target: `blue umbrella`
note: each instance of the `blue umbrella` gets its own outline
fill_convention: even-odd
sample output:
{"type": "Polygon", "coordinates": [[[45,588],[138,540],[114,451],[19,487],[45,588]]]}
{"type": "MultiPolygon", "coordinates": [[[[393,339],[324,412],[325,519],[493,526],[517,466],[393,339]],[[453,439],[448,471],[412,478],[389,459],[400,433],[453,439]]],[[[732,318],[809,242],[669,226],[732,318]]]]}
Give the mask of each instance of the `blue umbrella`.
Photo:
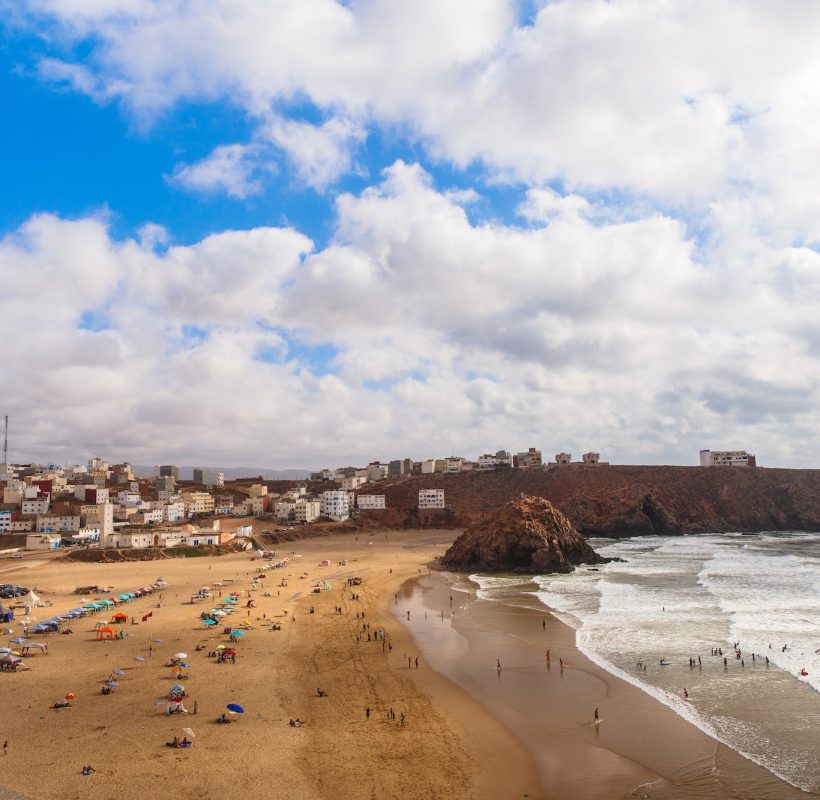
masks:
{"type": "Polygon", "coordinates": [[[234,636],[243,636],[245,635],[243,631],[241,630],[232,630],[231,635],[234,636]]]}
{"type": "Polygon", "coordinates": [[[112,672],[113,674],[120,675],[124,675],[124,671],[120,669],[113,669],[112,672]]]}
{"type": "Polygon", "coordinates": [[[209,626],[218,624],[217,623],[217,621],[213,619],[206,619],[202,621],[205,622],[203,623],[209,626]]]}
{"type": "Polygon", "coordinates": [[[241,714],[244,713],[244,708],[238,704],[232,703],[227,704],[227,709],[232,712],[241,714]]]}
{"type": "Polygon", "coordinates": [[[28,640],[24,637],[16,637],[10,640],[11,643],[17,643],[17,644],[26,642],[28,640]]]}

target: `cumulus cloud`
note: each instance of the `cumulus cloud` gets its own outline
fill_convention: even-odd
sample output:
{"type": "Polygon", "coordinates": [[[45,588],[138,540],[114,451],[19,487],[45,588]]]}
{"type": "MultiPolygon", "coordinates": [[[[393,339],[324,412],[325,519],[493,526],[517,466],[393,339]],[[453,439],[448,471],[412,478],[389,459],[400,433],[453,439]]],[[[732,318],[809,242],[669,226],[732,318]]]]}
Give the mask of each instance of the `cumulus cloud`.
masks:
{"type": "Polygon", "coordinates": [[[236,199],[245,199],[260,192],[262,188],[261,182],[252,176],[258,171],[255,149],[247,145],[233,144],[218,146],[205,158],[191,164],[180,164],[175,167],[170,179],[171,183],[191,191],[208,193],[223,192],[236,199]]]}
{"type": "Polygon", "coordinates": [[[682,224],[662,214],[631,222],[599,222],[575,212],[552,214],[563,202],[549,194],[529,198],[547,215],[521,226],[472,223],[465,209],[418,165],[397,162],[370,189],[338,197],[334,240],[318,252],[311,241],[293,229],[265,228],[224,232],[187,246],[156,247],[152,238],[116,240],[101,217],[71,221],[39,215],[0,241],[0,278],[8,289],[1,299],[0,334],[9,343],[0,370],[18,426],[14,446],[36,456],[78,456],[78,446],[136,460],[160,457],[301,466],[451,451],[473,455],[496,446],[602,451],[615,461],[694,461],[700,446],[754,446],[763,463],[803,464],[818,438],[817,287],[820,257],[809,248],[756,249],[742,266],[691,240],[682,224]],[[31,326],[31,286],[39,286],[37,325],[31,326]],[[800,449],[794,444],[793,431],[801,430],[800,449]]]}
{"type": "MultiPolygon", "coordinates": [[[[325,186],[350,165],[349,150],[369,125],[396,126],[427,146],[429,154],[463,167],[478,162],[494,176],[540,186],[555,178],[580,195],[615,187],[668,202],[710,204],[723,211],[726,206],[788,240],[816,240],[820,205],[815,192],[820,166],[811,143],[820,136],[820,111],[813,91],[820,58],[811,38],[820,20],[819,7],[802,7],[798,15],[764,2],[658,4],[560,1],[543,4],[529,24],[516,21],[516,3],[496,0],[400,3],[390,0],[347,3],[319,0],[297,3],[217,0],[206,5],[173,0],[131,0],[127,3],[27,0],[13,10],[17,24],[32,23],[53,42],[84,44],[82,58],[46,56],[41,71],[97,98],[118,98],[138,116],[156,115],[178,103],[222,100],[257,119],[261,131],[273,113],[274,122],[268,129],[308,185],[325,186]],[[318,127],[287,117],[290,102],[313,104],[329,121],[318,127]]],[[[228,149],[191,175],[245,197],[249,186],[240,151],[228,149]],[[206,166],[238,173],[237,182],[210,176],[206,166]]]]}

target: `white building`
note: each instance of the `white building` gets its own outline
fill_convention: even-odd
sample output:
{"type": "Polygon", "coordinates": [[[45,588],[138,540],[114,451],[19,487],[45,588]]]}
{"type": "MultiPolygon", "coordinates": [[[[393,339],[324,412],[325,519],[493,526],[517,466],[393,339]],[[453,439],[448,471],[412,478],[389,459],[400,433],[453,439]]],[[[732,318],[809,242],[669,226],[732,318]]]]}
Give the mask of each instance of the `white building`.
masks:
{"type": "Polygon", "coordinates": [[[295,516],[296,500],[290,499],[284,499],[275,503],[274,508],[274,515],[277,521],[287,521],[293,519],[295,516]]]}
{"type": "Polygon", "coordinates": [[[349,518],[350,512],[350,504],[348,492],[341,490],[329,490],[322,493],[321,506],[321,514],[335,521],[340,521],[349,518]]]}
{"type": "Polygon", "coordinates": [[[445,458],[445,472],[450,473],[457,473],[462,471],[462,467],[465,460],[463,457],[458,457],[453,456],[445,458]]]}
{"type": "Polygon", "coordinates": [[[321,502],[317,500],[302,499],[296,502],[294,510],[294,519],[299,522],[309,523],[318,519],[321,514],[321,502]]]}
{"type": "Polygon", "coordinates": [[[0,532],[6,532],[10,529],[12,518],[12,514],[11,510],[0,509],[0,532]]]}
{"type": "Polygon", "coordinates": [[[367,478],[362,476],[352,476],[343,478],[341,482],[342,489],[352,491],[367,483],[367,478]]]}
{"type": "Polygon", "coordinates": [[[424,489],[419,491],[418,505],[419,509],[445,509],[444,489],[424,489]]]}
{"type": "Polygon", "coordinates": [[[68,532],[80,530],[81,524],[81,520],[80,516],[69,515],[59,516],[38,516],[36,522],[36,530],[39,532],[45,532],[49,533],[56,532],[68,532]]]}
{"type": "Polygon", "coordinates": [[[173,522],[181,520],[185,517],[185,504],[181,501],[177,501],[175,502],[169,502],[161,507],[162,515],[162,521],[167,522],[173,522]]]}
{"type": "Polygon", "coordinates": [[[61,536],[47,533],[43,534],[38,533],[26,536],[26,541],[25,550],[46,550],[59,548],[61,543],[61,536]]]}
{"type": "Polygon", "coordinates": [[[385,495],[363,495],[361,494],[357,496],[356,500],[358,508],[369,510],[376,510],[385,509],[385,495]]]}
{"type": "Polygon", "coordinates": [[[708,450],[700,450],[700,466],[705,467],[719,466],[738,467],[756,467],[756,456],[745,451],[712,451],[708,450]]]}

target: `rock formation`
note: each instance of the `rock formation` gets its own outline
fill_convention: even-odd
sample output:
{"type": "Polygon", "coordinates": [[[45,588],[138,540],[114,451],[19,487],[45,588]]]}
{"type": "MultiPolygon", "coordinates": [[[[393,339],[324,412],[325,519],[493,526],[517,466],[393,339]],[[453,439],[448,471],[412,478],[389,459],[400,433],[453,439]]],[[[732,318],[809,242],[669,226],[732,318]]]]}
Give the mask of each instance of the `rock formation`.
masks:
{"type": "Polygon", "coordinates": [[[548,501],[539,497],[525,496],[508,503],[470,527],[455,540],[442,559],[442,565],[452,569],[483,572],[566,573],[573,571],[575,565],[582,563],[600,563],[606,560],[599,556],[573,527],[567,518],[548,501]]]}

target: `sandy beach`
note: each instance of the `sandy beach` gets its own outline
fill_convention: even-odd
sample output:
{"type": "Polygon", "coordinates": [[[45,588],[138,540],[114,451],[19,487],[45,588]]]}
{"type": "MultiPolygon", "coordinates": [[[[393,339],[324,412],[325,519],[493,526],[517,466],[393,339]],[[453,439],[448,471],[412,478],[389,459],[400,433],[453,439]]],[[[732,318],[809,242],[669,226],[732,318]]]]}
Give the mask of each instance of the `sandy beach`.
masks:
{"type": "Polygon", "coordinates": [[[253,590],[256,609],[244,609],[258,562],[246,554],[105,565],[52,560],[20,565],[7,561],[0,563],[3,579],[35,587],[54,605],[36,612],[41,619],[79,605],[75,587],[95,584],[112,586],[116,595],[163,577],[168,585],[164,592],[122,606],[138,623],[125,625],[124,641],[95,641],[95,616],[72,623],[73,635],[50,635],[48,654],[29,657],[30,671],[0,675],[3,697],[2,738],[9,741],[0,779],[5,788],[31,798],[133,798],[149,796],[203,798],[222,796],[320,798],[542,797],[533,761],[505,726],[462,691],[414,659],[419,653],[408,632],[389,614],[389,603],[400,586],[441,550],[452,534],[426,531],[323,538],[286,544],[277,554],[292,557],[290,568],[270,570],[263,581],[272,596],[253,590]],[[246,619],[254,628],[239,641],[237,663],[218,664],[206,654],[229,640],[221,627],[207,631],[197,617],[215,603],[190,603],[190,595],[201,586],[227,579],[241,595],[232,625],[246,619]],[[164,698],[176,678],[166,661],[178,651],[188,653],[186,715],[167,716],[164,698]],[[193,748],[181,750],[164,747],[187,726],[197,734],[193,748]],[[246,711],[227,726],[214,723],[228,703],[239,703],[246,711]],[[113,693],[104,697],[100,690],[114,668],[124,670],[113,693]],[[69,692],[77,695],[70,709],[55,711],[48,707],[69,692]],[[355,574],[363,579],[355,602],[345,580],[355,574]],[[313,582],[319,579],[333,588],[313,595],[313,582]],[[289,720],[297,717],[306,723],[300,728],[290,727],[289,720]],[[80,774],[86,764],[96,769],[90,777],[80,774]],[[274,618],[283,625],[280,631],[269,630],[274,618]],[[384,627],[384,646],[373,634],[384,627]],[[138,622],[147,611],[154,613],[147,623],[138,622]],[[370,624],[372,641],[361,627],[370,624]],[[318,566],[326,558],[332,567],[318,566]]]}
{"type": "Polygon", "coordinates": [[[33,587],[54,605],[35,614],[40,620],[79,605],[74,587],[105,584],[121,593],[164,577],[167,589],[121,607],[138,623],[124,625],[125,639],[97,642],[93,629],[100,616],[72,622],[73,634],[48,636],[49,654],[29,657],[30,671],[1,675],[3,710],[0,738],[9,740],[0,785],[27,798],[218,797],[226,793],[253,798],[284,795],[296,798],[553,798],[586,800],[632,796],[659,798],[789,798],[805,796],[713,740],[649,696],[592,664],[574,646],[573,631],[547,613],[474,600],[465,577],[429,571],[426,566],[453,539],[453,532],[418,531],[347,534],[284,544],[276,555],[291,558],[289,567],[269,571],[251,588],[261,562],[246,554],[115,564],[85,564],[58,559],[0,563],[2,579],[33,587]],[[225,624],[252,626],[236,645],[237,663],[220,664],[207,653],[230,642],[221,625],[207,630],[198,617],[233,591],[239,592],[238,609],[225,624]],[[186,715],[167,716],[165,698],[177,675],[165,664],[177,651],[188,653],[186,715]],[[181,751],[164,746],[186,726],[195,732],[194,746],[181,751]],[[190,596],[198,587],[223,582],[213,601],[191,604],[190,596]],[[227,726],[214,723],[232,702],[246,709],[227,726]],[[112,694],[103,696],[100,690],[114,668],[124,672],[112,694]],[[48,707],[69,692],[77,695],[70,709],[55,711],[48,707]],[[591,724],[594,707],[600,708],[601,725],[591,724]],[[363,578],[360,587],[346,585],[352,575],[363,578]],[[87,763],[96,771],[88,777],[80,773],[87,763]],[[331,587],[313,594],[315,581],[331,587]],[[306,723],[298,729],[288,725],[296,717],[306,723]]]}

